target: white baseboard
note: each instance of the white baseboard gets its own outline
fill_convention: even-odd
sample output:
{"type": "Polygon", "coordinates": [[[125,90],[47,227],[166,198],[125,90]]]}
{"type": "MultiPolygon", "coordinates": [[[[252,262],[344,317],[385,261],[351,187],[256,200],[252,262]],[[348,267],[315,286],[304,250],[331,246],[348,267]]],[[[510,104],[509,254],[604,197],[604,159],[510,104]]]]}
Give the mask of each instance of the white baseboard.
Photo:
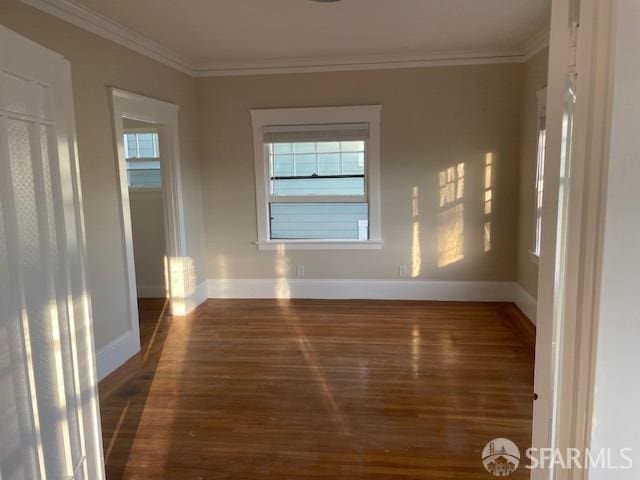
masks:
{"type": "Polygon", "coordinates": [[[137,298],[164,298],[167,296],[166,289],[164,285],[158,286],[137,286],[137,298]]]}
{"type": "Polygon", "coordinates": [[[194,310],[198,306],[209,298],[208,285],[208,280],[205,280],[198,285],[197,285],[192,294],[188,298],[186,304],[186,312],[187,314],[194,310]]]}
{"type": "Polygon", "coordinates": [[[98,379],[100,381],[140,351],[140,347],[139,338],[130,330],[108,344],[98,349],[96,353],[96,364],[98,379]]]}
{"type": "Polygon", "coordinates": [[[519,284],[514,282],[514,302],[520,309],[530,320],[536,326],[537,306],[537,300],[532,296],[519,284]]]}
{"type": "Polygon", "coordinates": [[[514,282],[452,281],[398,280],[343,279],[297,279],[208,279],[208,298],[306,298],[329,299],[390,299],[413,300],[458,301],[482,301],[515,302],[514,282]]]}

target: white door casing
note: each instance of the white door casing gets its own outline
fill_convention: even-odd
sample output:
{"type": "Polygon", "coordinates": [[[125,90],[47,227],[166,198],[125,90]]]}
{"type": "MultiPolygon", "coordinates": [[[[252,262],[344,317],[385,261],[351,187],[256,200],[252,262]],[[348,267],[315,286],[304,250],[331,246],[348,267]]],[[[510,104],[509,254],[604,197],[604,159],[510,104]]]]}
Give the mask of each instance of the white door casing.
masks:
{"type": "Polygon", "coordinates": [[[171,315],[185,315],[195,308],[194,294],[196,287],[195,271],[193,261],[188,255],[186,241],[186,231],[182,189],[181,159],[180,154],[178,105],[110,87],[114,127],[114,142],[117,164],[121,225],[122,223],[124,261],[126,268],[125,282],[128,292],[131,330],[137,342],[133,355],[140,349],[139,342],[137,295],[130,204],[123,136],[124,131],[122,122],[124,118],[155,124],[160,133],[160,157],[161,163],[163,208],[165,220],[166,255],[165,260],[165,280],[171,315]]]}
{"type": "Polygon", "coordinates": [[[86,277],[86,250],[74,122],[70,64],[62,57],[0,26],[0,413],[0,477],[15,479],[104,479],[104,473],[90,299],[86,277]]]}

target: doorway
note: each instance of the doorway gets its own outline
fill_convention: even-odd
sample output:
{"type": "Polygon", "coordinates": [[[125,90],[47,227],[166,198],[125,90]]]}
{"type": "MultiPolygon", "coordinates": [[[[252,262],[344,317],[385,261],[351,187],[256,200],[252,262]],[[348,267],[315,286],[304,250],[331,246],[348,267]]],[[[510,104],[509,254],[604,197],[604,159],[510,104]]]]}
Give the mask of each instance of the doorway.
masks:
{"type": "Polygon", "coordinates": [[[162,182],[162,159],[160,130],[156,124],[123,118],[124,143],[133,243],[137,299],[156,298],[166,298],[167,293],[164,264],[166,253],[166,244],[162,182]]]}
{"type": "Polygon", "coordinates": [[[168,309],[171,315],[184,315],[193,308],[195,284],[194,268],[186,252],[184,213],[182,200],[179,139],[178,132],[178,106],[170,103],[113,88],[110,89],[114,126],[114,143],[116,151],[124,261],[126,268],[125,280],[129,303],[129,318],[132,336],[131,348],[128,353],[130,357],[140,351],[138,297],[164,297],[168,299],[168,309]]]}

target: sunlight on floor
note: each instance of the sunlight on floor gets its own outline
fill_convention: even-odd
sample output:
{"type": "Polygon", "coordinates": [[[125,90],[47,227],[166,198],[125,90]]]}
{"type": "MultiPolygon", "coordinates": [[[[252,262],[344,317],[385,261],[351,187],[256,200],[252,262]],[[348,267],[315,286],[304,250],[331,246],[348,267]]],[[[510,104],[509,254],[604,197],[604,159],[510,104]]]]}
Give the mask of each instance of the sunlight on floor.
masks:
{"type": "Polygon", "coordinates": [[[282,300],[280,304],[285,306],[287,324],[294,333],[301,352],[314,380],[318,387],[328,414],[331,421],[335,426],[339,433],[343,435],[352,435],[347,416],[341,411],[336,402],[331,389],[330,383],[327,379],[317,355],[312,344],[304,332],[303,327],[295,311],[288,300],[282,300]]]}
{"type": "Polygon", "coordinates": [[[420,328],[415,322],[412,329],[411,348],[411,358],[412,370],[414,378],[418,378],[419,374],[419,365],[421,350],[421,345],[420,328]]]}

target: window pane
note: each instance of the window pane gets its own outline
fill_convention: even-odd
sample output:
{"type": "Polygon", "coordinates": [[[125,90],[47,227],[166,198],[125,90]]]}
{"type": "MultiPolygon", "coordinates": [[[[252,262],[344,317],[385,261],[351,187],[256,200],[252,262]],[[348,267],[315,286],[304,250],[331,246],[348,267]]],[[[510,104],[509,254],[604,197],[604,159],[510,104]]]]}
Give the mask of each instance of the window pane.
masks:
{"type": "Polygon", "coordinates": [[[276,143],[270,145],[270,160],[271,194],[279,196],[324,195],[365,195],[365,141],[342,142],[334,141],[326,142],[276,143]]]}
{"type": "Polygon", "coordinates": [[[358,152],[354,153],[342,153],[343,169],[343,174],[347,175],[350,174],[364,174],[364,152],[358,152]]]}
{"type": "Polygon", "coordinates": [[[277,154],[283,153],[284,154],[289,153],[293,153],[293,144],[289,143],[277,143],[273,144],[273,152],[277,154]]]}
{"type": "Polygon", "coordinates": [[[271,239],[325,239],[348,240],[368,240],[368,203],[270,203],[271,233],[271,239]]]}
{"type": "Polygon", "coordinates": [[[155,152],[155,142],[153,133],[142,133],[137,135],[138,139],[139,153],[140,158],[152,158],[157,156],[155,152]]]}
{"type": "Polygon", "coordinates": [[[357,152],[364,151],[364,141],[349,141],[345,142],[341,142],[343,152],[357,152]]]}
{"type": "Polygon", "coordinates": [[[319,170],[318,175],[340,175],[340,153],[324,153],[318,155],[319,170]]]}
{"type": "Polygon", "coordinates": [[[305,142],[303,143],[294,143],[293,146],[294,153],[315,153],[316,151],[316,142],[305,142]]]}
{"type": "Polygon", "coordinates": [[[124,138],[125,154],[126,158],[155,158],[159,157],[159,141],[157,133],[149,132],[151,133],[125,133],[124,138]]]}
{"type": "Polygon", "coordinates": [[[294,159],[293,155],[286,155],[278,154],[273,156],[273,165],[272,167],[274,176],[294,176],[294,169],[293,167],[294,163],[294,159]]]}
{"type": "Polygon", "coordinates": [[[317,145],[317,151],[321,153],[331,153],[340,152],[340,142],[318,142],[317,145]]]}
{"type": "Polygon", "coordinates": [[[316,178],[308,178],[278,179],[272,181],[272,195],[277,196],[296,196],[319,195],[339,195],[356,196],[365,194],[365,186],[363,177],[348,178],[350,177],[327,178],[318,177],[316,178]]]}
{"type": "Polygon", "coordinates": [[[125,142],[124,141],[125,148],[125,154],[126,158],[133,158],[137,157],[137,149],[136,138],[134,134],[124,134],[125,142]]]}
{"type": "Polygon", "coordinates": [[[129,187],[161,187],[161,175],[160,170],[156,169],[151,170],[127,170],[128,179],[128,183],[129,187]]]}
{"type": "Polygon", "coordinates": [[[294,156],[295,168],[295,175],[300,177],[305,176],[311,176],[315,174],[318,175],[316,162],[317,158],[317,154],[297,154],[294,156]]]}

